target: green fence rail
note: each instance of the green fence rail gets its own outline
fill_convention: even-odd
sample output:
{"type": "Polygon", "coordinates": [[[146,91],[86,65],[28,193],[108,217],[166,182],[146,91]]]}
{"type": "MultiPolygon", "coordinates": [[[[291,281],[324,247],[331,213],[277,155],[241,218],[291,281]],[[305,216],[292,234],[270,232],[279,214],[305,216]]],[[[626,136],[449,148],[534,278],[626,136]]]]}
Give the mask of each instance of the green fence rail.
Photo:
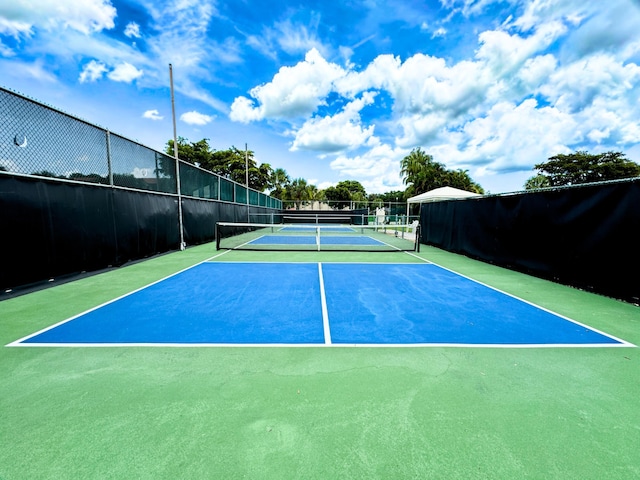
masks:
{"type": "MultiPolygon", "coordinates": [[[[134,189],[172,194],[178,193],[175,158],[53,108],[12,91],[0,87],[0,171],[23,175],[62,179],[134,189]]],[[[183,196],[282,209],[282,201],[255,190],[180,160],[180,192],[183,196]]]]}

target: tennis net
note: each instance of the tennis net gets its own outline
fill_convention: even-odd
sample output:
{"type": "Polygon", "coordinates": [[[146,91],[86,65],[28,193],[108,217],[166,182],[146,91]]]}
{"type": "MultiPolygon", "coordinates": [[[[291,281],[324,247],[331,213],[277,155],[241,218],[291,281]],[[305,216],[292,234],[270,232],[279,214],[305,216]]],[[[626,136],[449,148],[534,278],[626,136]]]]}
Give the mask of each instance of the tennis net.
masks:
{"type": "Polygon", "coordinates": [[[327,224],[267,224],[218,222],[216,226],[216,241],[218,250],[261,250],[284,251],[359,251],[366,252],[419,251],[419,226],[397,225],[349,225],[327,224]]]}

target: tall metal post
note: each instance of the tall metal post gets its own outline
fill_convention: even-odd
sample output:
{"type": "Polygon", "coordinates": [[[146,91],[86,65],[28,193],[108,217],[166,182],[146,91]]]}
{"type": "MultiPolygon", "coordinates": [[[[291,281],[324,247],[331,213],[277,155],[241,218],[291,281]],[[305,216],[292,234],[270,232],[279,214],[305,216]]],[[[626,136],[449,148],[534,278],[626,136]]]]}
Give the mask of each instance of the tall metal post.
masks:
{"type": "Polygon", "coordinates": [[[107,128],[106,133],[106,143],[107,155],[108,177],[108,181],[110,186],[114,186],[113,177],[112,163],[111,150],[110,136],[110,132],[107,128]]]}
{"type": "Polygon", "coordinates": [[[249,181],[248,158],[248,147],[246,142],[245,144],[245,179],[246,191],[247,213],[247,222],[250,223],[251,221],[250,216],[250,212],[249,189],[249,181]]]}
{"type": "Polygon", "coordinates": [[[174,150],[174,154],[176,169],[177,196],[178,200],[179,231],[180,239],[180,250],[184,250],[186,246],[184,240],[183,216],[182,207],[180,171],[176,123],[174,91],[172,64],[169,64],[171,99],[173,126],[174,150]]]}

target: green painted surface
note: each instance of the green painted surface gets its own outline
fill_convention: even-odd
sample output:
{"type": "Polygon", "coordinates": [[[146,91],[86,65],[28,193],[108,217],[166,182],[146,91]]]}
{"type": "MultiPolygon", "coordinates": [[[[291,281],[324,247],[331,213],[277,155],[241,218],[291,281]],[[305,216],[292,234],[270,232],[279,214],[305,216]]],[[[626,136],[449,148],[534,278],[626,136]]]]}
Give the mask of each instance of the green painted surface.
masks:
{"type": "MultiPolygon", "coordinates": [[[[119,347],[86,348],[0,347],[0,479],[120,479],[285,478],[582,479],[640,479],[640,356],[637,348],[545,348],[523,349],[466,348],[196,348],[119,347]]],[[[0,344],[5,345],[24,336],[218,254],[209,244],[0,302],[0,344]]],[[[640,308],[422,246],[421,257],[636,344],[640,344],[640,308]]],[[[278,261],[422,261],[407,254],[269,253],[227,252],[217,260],[278,261]]]]}

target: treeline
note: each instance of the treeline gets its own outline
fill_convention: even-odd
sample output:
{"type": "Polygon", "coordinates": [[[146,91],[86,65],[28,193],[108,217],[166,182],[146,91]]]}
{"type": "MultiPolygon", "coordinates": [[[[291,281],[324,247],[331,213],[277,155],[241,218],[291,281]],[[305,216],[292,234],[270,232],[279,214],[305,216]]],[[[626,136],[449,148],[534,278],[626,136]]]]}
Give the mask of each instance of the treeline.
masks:
{"type": "MultiPolygon", "coordinates": [[[[321,190],[303,178],[291,178],[283,168],[274,168],[268,163],[259,164],[255,161],[254,152],[248,149],[242,150],[234,146],[224,150],[213,150],[206,139],[191,143],[186,138],[178,137],[178,150],[180,159],[242,184],[246,184],[248,171],[248,187],[262,192],[269,189],[270,195],[298,208],[313,202],[323,202],[334,208],[350,207],[357,208],[373,204],[379,206],[405,202],[411,196],[442,186],[450,186],[479,193],[485,193],[483,189],[470,178],[467,171],[459,170],[447,170],[444,165],[433,160],[432,156],[417,148],[401,161],[401,173],[407,186],[406,190],[392,191],[380,194],[368,194],[360,182],[353,180],[340,181],[337,185],[321,190]]],[[[168,140],[165,151],[168,155],[174,156],[174,141],[168,140]]]]}
{"type": "MultiPolygon", "coordinates": [[[[241,150],[233,146],[225,150],[212,150],[206,138],[194,143],[178,137],[178,149],[180,159],[242,184],[246,184],[248,167],[248,187],[263,192],[269,189],[270,195],[298,208],[313,202],[323,202],[334,208],[390,205],[404,202],[411,197],[438,188],[447,186],[484,195],[484,189],[471,178],[467,170],[450,170],[420,148],[415,148],[401,160],[400,173],[406,189],[378,194],[368,194],[360,182],[353,180],[340,181],[337,185],[321,190],[303,178],[291,178],[283,168],[273,168],[269,163],[257,164],[252,150],[241,150]]],[[[578,151],[572,154],[560,154],[549,158],[547,162],[535,165],[538,174],[528,180],[523,188],[529,190],[539,188],[612,180],[640,176],[640,165],[627,159],[621,152],[610,152],[594,155],[584,151],[578,151]]],[[[165,152],[173,156],[173,140],[168,140],[165,152]]]]}
{"type": "Polygon", "coordinates": [[[640,176],[640,165],[626,158],[623,153],[610,151],[599,154],[590,154],[585,151],[577,151],[571,154],[560,154],[549,158],[547,162],[537,164],[533,167],[539,173],[528,179],[524,186],[526,190],[598,182],[631,178],[640,176]]]}

